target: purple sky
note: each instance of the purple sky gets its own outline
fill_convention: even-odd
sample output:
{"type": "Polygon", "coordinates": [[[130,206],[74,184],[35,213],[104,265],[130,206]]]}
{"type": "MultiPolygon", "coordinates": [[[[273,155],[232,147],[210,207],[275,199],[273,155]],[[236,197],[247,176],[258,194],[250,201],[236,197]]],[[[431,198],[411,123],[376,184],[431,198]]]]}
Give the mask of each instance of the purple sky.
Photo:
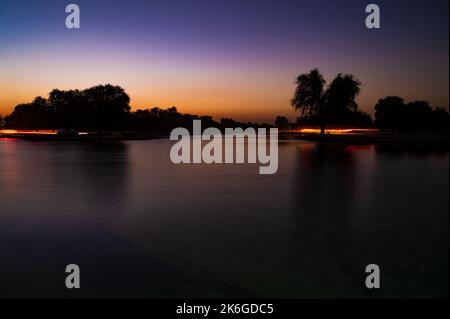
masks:
{"type": "Polygon", "coordinates": [[[448,1],[372,1],[381,7],[381,30],[365,29],[365,7],[370,1],[300,1],[244,1],[193,1],[189,0],[115,1],[72,1],[81,7],[81,29],[68,31],[65,27],[67,1],[26,1],[16,0],[0,2],[0,114],[8,114],[16,104],[29,101],[36,95],[46,96],[51,89],[85,88],[97,84],[110,83],[120,85],[130,94],[133,108],[162,107],[176,106],[181,112],[231,117],[241,120],[271,121],[279,114],[294,118],[295,114],[289,104],[296,76],[315,67],[319,67],[328,81],[339,72],[352,73],[363,82],[362,92],[358,100],[360,108],[371,113],[377,100],[388,95],[400,95],[407,100],[426,99],[434,106],[448,107],[448,1]]]}

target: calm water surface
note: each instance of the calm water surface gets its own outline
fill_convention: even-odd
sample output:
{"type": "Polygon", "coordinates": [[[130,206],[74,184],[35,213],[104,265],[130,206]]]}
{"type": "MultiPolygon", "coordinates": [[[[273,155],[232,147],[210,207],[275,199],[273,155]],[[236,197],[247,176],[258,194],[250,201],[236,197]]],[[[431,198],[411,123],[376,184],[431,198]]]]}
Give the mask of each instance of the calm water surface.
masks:
{"type": "Polygon", "coordinates": [[[278,174],[259,176],[257,165],[173,165],[169,158],[170,140],[135,141],[99,144],[32,142],[0,138],[0,297],[288,297],[292,298],[343,297],[425,297],[448,296],[449,153],[392,152],[371,146],[363,147],[321,146],[311,142],[293,141],[280,142],[278,174]],[[379,264],[382,274],[381,289],[376,292],[365,289],[365,266],[372,263],[379,264]],[[65,266],[72,262],[81,267],[81,289],[76,291],[65,290],[65,266]]]}

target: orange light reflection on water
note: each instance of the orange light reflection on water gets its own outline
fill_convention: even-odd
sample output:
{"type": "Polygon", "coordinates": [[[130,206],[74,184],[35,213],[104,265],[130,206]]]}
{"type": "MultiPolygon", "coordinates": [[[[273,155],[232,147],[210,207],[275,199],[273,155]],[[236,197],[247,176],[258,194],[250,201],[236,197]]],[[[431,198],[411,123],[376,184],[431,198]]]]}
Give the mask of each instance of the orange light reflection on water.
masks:
{"type": "MultiPolygon", "coordinates": [[[[6,129],[2,129],[4,130],[0,130],[0,135],[27,135],[57,135],[57,131],[55,130],[22,130],[6,129]]],[[[86,132],[79,132],[78,135],[87,135],[90,133],[86,132]]]]}
{"type": "MultiPolygon", "coordinates": [[[[365,129],[350,128],[346,129],[326,129],[325,132],[327,134],[341,134],[360,133],[371,133],[378,132],[378,129],[365,129]]],[[[322,133],[320,129],[308,128],[302,128],[304,129],[299,129],[298,132],[303,133],[307,133],[318,134],[322,133]]]]}
{"type": "Polygon", "coordinates": [[[19,135],[17,134],[24,135],[30,134],[37,135],[55,135],[58,133],[54,130],[19,130],[7,129],[3,129],[5,130],[0,130],[0,134],[9,135],[19,135]]]}

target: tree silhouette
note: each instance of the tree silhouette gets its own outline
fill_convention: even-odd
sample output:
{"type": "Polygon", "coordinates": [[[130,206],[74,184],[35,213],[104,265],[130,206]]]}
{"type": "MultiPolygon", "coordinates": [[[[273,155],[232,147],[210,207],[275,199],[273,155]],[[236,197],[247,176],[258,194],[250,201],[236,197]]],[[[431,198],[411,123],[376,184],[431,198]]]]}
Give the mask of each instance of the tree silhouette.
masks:
{"type": "Polygon", "coordinates": [[[324,89],[325,81],[319,70],[315,68],[308,73],[300,74],[295,81],[296,87],[293,98],[291,100],[291,104],[296,110],[300,110],[302,116],[306,116],[310,118],[317,116],[322,119],[321,121],[321,132],[324,133],[325,124],[323,120],[324,96],[324,89]]]}
{"type": "Polygon", "coordinates": [[[338,74],[329,86],[324,95],[326,120],[329,122],[342,123],[351,117],[351,113],[357,111],[358,107],[355,101],[356,96],[359,95],[360,91],[361,82],[352,75],[348,74],[344,75],[338,74]]]}
{"type": "Polygon", "coordinates": [[[310,122],[315,122],[319,123],[321,130],[321,134],[325,134],[325,128],[326,124],[336,124],[349,123],[355,118],[367,120],[369,116],[359,111],[355,99],[359,95],[360,91],[361,82],[350,74],[338,74],[326,89],[324,89],[326,82],[318,69],[313,69],[308,73],[300,74],[295,81],[296,87],[293,98],[291,100],[291,105],[297,110],[301,110],[301,117],[310,122]]]}
{"type": "Polygon", "coordinates": [[[83,91],[75,90],[63,91],[55,89],[49,93],[48,103],[52,114],[53,120],[52,128],[70,128],[89,129],[93,127],[92,123],[93,119],[92,118],[93,114],[91,108],[87,105],[85,95],[83,91]]]}
{"type": "Polygon", "coordinates": [[[64,91],[55,89],[50,92],[47,100],[41,97],[36,97],[33,102],[17,105],[12,113],[5,118],[5,125],[10,128],[27,129],[42,129],[73,128],[87,130],[103,130],[107,131],[118,130],[122,130],[126,127],[129,120],[130,110],[129,102],[130,98],[121,87],[108,84],[95,86],[82,91],[78,90],[74,90],[64,91]]]}
{"type": "Polygon", "coordinates": [[[82,92],[85,96],[86,102],[92,109],[95,126],[98,129],[110,131],[113,130],[120,130],[125,124],[127,118],[127,114],[130,112],[129,97],[121,87],[108,84],[106,85],[100,85],[86,89],[82,92]]]}
{"type": "Polygon", "coordinates": [[[439,107],[435,107],[431,115],[431,121],[433,129],[446,130],[448,134],[450,119],[449,113],[446,109],[439,107]]]}
{"type": "Polygon", "coordinates": [[[288,117],[282,116],[277,116],[275,121],[274,123],[277,128],[281,129],[285,129],[289,128],[289,122],[287,118],[288,117]]]}
{"type": "Polygon", "coordinates": [[[12,128],[34,129],[38,129],[44,127],[41,125],[49,124],[51,120],[49,116],[51,112],[47,104],[47,100],[41,97],[37,97],[30,103],[26,103],[17,105],[14,110],[11,114],[5,117],[5,127],[12,128]]]}
{"type": "Polygon", "coordinates": [[[414,101],[406,104],[403,98],[396,96],[389,96],[379,100],[375,106],[375,123],[377,127],[383,129],[406,130],[415,130],[419,129],[434,130],[440,130],[444,129],[448,130],[449,126],[449,114],[444,108],[432,108],[427,101],[414,101]]]}
{"type": "Polygon", "coordinates": [[[375,106],[375,125],[380,128],[397,128],[401,126],[403,121],[403,116],[404,100],[397,96],[389,96],[379,100],[375,106]]]}

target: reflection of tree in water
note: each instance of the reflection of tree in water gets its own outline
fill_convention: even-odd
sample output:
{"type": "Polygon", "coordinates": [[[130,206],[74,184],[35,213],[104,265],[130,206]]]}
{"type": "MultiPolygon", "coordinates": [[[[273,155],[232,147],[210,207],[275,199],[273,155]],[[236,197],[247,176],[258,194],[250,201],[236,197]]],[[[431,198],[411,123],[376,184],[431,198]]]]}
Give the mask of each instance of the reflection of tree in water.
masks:
{"type": "MultiPolygon", "coordinates": [[[[300,263],[307,261],[307,267],[310,266],[316,277],[323,278],[332,286],[336,286],[338,282],[344,281],[346,285],[361,285],[360,278],[361,269],[354,267],[358,262],[356,247],[357,240],[355,230],[352,226],[352,219],[355,212],[353,207],[354,195],[355,165],[352,152],[345,151],[345,146],[338,145],[316,144],[312,147],[299,146],[297,154],[297,185],[294,196],[296,200],[295,213],[295,235],[301,258],[300,263]]],[[[351,291],[345,286],[344,291],[351,291]]]]}
{"type": "Polygon", "coordinates": [[[433,153],[393,152],[383,149],[374,149],[372,154],[323,144],[313,148],[301,147],[297,151],[296,185],[294,194],[295,206],[293,219],[296,225],[294,234],[298,249],[297,262],[299,272],[309,272],[331,291],[333,297],[345,291],[346,296],[368,296],[372,294],[384,297],[432,296],[445,294],[449,287],[442,284],[448,276],[448,244],[444,237],[448,237],[448,192],[448,178],[448,164],[441,161],[446,155],[433,153]],[[384,290],[370,291],[364,287],[365,265],[376,262],[382,269],[384,290]]]}

